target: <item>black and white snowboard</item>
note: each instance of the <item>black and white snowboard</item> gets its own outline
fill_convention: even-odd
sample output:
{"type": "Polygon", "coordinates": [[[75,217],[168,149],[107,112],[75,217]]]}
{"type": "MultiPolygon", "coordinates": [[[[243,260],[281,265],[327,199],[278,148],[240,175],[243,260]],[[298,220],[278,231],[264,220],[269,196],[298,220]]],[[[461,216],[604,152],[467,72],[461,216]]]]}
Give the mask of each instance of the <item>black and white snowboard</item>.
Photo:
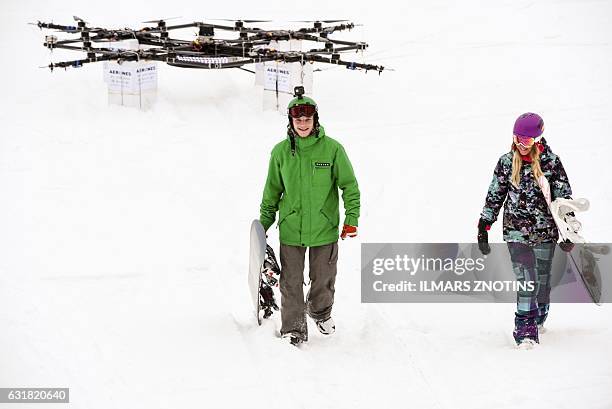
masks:
{"type": "Polygon", "coordinates": [[[569,199],[557,198],[550,205],[550,209],[553,217],[558,228],[561,241],[569,241],[575,245],[572,251],[568,253],[569,259],[573,266],[577,271],[592,301],[599,305],[601,301],[602,293],[602,285],[601,274],[598,266],[596,254],[608,254],[609,250],[608,246],[589,244],[581,235],[582,225],[576,218],[576,213],[588,211],[589,203],[587,199],[569,199]]]}

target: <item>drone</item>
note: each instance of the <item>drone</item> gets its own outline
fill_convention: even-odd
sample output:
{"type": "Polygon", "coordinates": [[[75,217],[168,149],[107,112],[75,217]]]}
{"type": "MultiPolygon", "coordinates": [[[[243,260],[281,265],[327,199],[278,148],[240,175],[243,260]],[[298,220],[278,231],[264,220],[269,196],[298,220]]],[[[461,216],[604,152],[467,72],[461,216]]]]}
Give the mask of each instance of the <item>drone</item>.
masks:
{"type": "Polygon", "coordinates": [[[300,21],[306,23],[313,23],[311,27],[292,30],[285,29],[267,30],[244,25],[268,20],[224,20],[234,22],[234,26],[201,22],[172,25],[168,25],[165,20],[154,20],[142,22],[151,25],[136,30],[131,28],[111,29],[89,26],[87,22],[73,15],[76,25],[63,25],[42,22],[32,23],[41,29],[48,29],[75,35],[76,38],[60,39],[55,35],[46,35],[44,45],[48,50],[63,49],[86,53],[86,58],[52,63],[47,66],[52,72],[54,68],[79,68],[85,64],[103,61],[114,61],[120,64],[126,61],[160,61],[176,67],[203,69],[219,69],[238,68],[253,72],[243,67],[245,65],[275,61],[289,63],[298,62],[302,64],[311,63],[335,64],[353,70],[376,71],[380,74],[384,70],[383,66],[347,61],[341,59],[341,53],[362,51],[369,47],[367,43],[346,41],[329,38],[335,32],[354,29],[355,24],[342,20],[300,21]],[[317,47],[306,51],[280,51],[272,47],[275,41],[300,40],[315,43],[317,47]],[[189,28],[198,29],[195,38],[186,40],[170,37],[170,31],[189,28]],[[138,40],[139,50],[130,50],[112,47],[113,43],[126,40],[138,40]],[[215,36],[216,31],[230,31],[238,34],[238,38],[230,39],[222,39],[215,36]]]}

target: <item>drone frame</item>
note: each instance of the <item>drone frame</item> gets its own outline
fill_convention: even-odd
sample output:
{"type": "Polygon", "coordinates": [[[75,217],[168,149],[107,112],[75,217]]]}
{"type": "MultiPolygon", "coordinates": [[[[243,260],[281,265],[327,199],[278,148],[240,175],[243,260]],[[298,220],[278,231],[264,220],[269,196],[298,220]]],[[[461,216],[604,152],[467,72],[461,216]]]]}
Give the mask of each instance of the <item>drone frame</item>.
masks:
{"type": "Polygon", "coordinates": [[[49,29],[72,34],[80,34],[79,38],[58,40],[56,35],[46,35],[44,45],[48,50],[61,49],[83,52],[87,54],[86,58],[53,63],[46,66],[52,70],[56,68],[80,67],[85,64],[103,61],[114,61],[118,62],[148,60],[164,62],[172,66],[185,68],[212,69],[241,68],[245,65],[272,61],[283,62],[316,63],[336,64],[353,70],[376,71],[380,73],[384,70],[383,66],[341,60],[341,53],[351,51],[363,51],[368,47],[368,43],[330,39],[330,35],[338,31],[350,30],[356,26],[345,20],[331,20],[313,21],[313,26],[294,30],[268,30],[245,26],[244,22],[262,22],[262,20],[236,20],[234,26],[199,22],[172,25],[168,26],[165,20],[146,21],[158,25],[134,30],[129,28],[119,29],[110,29],[91,27],[81,18],[74,16],[77,26],[72,26],[40,22],[32,23],[42,29],[49,29]],[[323,48],[315,48],[308,51],[281,51],[268,47],[271,42],[297,40],[323,43],[323,48]],[[134,39],[141,45],[150,47],[137,50],[126,50],[107,47],[94,47],[94,44],[104,42],[109,43],[134,39]],[[196,40],[183,40],[170,37],[170,31],[192,28],[198,29],[196,40]],[[215,30],[239,32],[239,39],[221,39],[213,37],[215,30]],[[338,23],[342,23],[325,27],[322,23],[338,23]]]}

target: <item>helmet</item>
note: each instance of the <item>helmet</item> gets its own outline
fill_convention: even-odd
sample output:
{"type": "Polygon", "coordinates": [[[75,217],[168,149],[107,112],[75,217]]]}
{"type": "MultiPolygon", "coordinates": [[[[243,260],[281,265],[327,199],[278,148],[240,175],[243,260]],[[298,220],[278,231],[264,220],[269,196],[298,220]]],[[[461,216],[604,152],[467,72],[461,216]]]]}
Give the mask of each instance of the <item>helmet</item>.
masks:
{"type": "Polygon", "coordinates": [[[298,118],[302,116],[308,116],[306,117],[314,116],[314,121],[313,134],[316,135],[318,134],[319,126],[319,120],[318,111],[316,103],[312,98],[300,95],[295,98],[291,100],[288,106],[288,119],[289,123],[288,127],[293,133],[294,131],[292,118],[298,118]]]}
{"type": "Polygon", "coordinates": [[[306,116],[308,117],[313,116],[314,120],[314,125],[311,134],[318,138],[319,128],[319,120],[318,111],[316,103],[312,98],[304,96],[304,86],[296,86],[294,96],[296,97],[290,101],[287,108],[288,116],[288,125],[287,127],[291,145],[291,151],[292,155],[295,155],[295,144],[296,132],[293,125],[293,118],[298,118],[302,116],[306,116]]]}
{"type": "Polygon", "coordinates": [[[288,108],[290,108],[297,105],[312,105],[316,107],[316,103],[312,98],[305,96],[301,95],[303,96],[298,96],[291,100],[288,106],[288,108]]]}
{"type": "Polygon", "coordinates": [[[533,113],[525,113],[520,115],[515,122],[513,131],[514,135],[532,138],[538,138],[542,135],[544,128],[544,122],[542,118],[537,114],[533,113]]]}

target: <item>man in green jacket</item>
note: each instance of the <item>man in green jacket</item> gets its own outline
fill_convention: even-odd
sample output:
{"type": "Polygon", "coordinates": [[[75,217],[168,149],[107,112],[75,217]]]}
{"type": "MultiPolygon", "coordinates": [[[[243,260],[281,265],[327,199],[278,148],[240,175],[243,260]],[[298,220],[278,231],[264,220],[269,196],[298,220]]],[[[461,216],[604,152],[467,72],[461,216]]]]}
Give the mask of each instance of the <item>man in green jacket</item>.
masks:
{"type": "Polygon", "coordinates": [[[342,145],[326,135],[324,129],[319,123],[316,103],[296,89],[296,97],[289,103],[289,124],[287,128],[287,139],[277,144],[272,150],[266,183],[260,208],[260,220],[266,230],[274,223],[277,210],[279,215],[281,275],[280,279],[282,324],[281,335],[295,345],[308,340],[306,313],[314,320],[320,332],[328,336],[335,331],[335,325],[331,317],[337,268],[339,225],[339,197],[338,188],[342,190],[345,215],[341,237],[356,237],[360,207],[360,192],[351,164],[342,145]],[[305,303],[303,291],[305,252],[309,247],[310,289],[305,303]]]}

